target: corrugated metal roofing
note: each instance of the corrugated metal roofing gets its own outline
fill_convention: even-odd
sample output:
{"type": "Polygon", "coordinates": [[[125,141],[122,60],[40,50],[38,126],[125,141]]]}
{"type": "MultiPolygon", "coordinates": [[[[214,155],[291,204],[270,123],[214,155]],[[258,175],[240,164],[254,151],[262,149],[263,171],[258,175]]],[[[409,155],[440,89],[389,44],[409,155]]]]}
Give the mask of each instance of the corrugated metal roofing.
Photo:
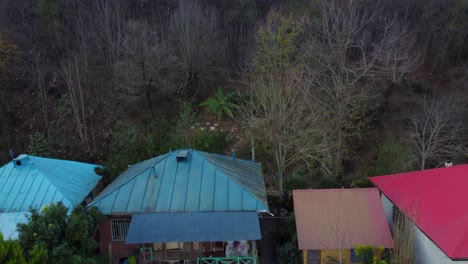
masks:
{"type": "Polygon", "coordinates": [[[468,259],[468,210],[465,208],[468,200],[468,165],[457,166],[404,173],[369,178],[385,195],[389,200],[409,217],[419,228],[423,232],[450,258],[454,260],[461,259],[468,259]]]}
{"type": "Polygon", "coordinates": [[[137,214],[133,215],[127,237],[125,243],[130,244],[164,242],[224,241],[253,240],[257,240],[261,239],[260,227],[257,212],[198,212],[194,213],[163,213],[137,214]]]}
{"type": "Polygon", "coordinates": [[[264,181],[260,164],[256,162],[194,150],[190,150],[185,160],[176,161],[180,150],[176,150],[161,156],[146,160],[132,166],[118,177],[97,196],[89,206],[96,206],[105,214],[126,214],[160,212],[188,212],[211,211],[258,211],[267,210],[267,201],[264,181]]]}
{"type": "Polygon", "coordinates": [[[22,154],[16,159],[12,161],[0,168],[0,212],[27,212],[30,206],[41,209],[44,205],[60,201],[67,207],[72,208],[81,203],[97,184],[101,177],[94,172],[97,165],[83,163],[72,161],[52,159],[26,155],[22,154]]]}
{"type": "Polygon", "coordinates": [[[354,248],[358,245],[372,245],[378,247],[393,248],[393,243],[389,227],[386,220],[383,207],[381,203],[379,193],[377,188],[370,188],[366,189],[338,189],[316,190],[294,190],[293,194],[296,224],[299,247],[302,250],[345,249],[350,249],[354,248]]]}
{"type": "Polygon", "coordinates": [[[18,237],[17,224],[22,223],[26,223],[27,221],[27,215],[30,213],[24,212],[14,212],[12,213],[0,213],[0,232],[2,233],[5,240],[9,239],[16,240],[18,237]]]}

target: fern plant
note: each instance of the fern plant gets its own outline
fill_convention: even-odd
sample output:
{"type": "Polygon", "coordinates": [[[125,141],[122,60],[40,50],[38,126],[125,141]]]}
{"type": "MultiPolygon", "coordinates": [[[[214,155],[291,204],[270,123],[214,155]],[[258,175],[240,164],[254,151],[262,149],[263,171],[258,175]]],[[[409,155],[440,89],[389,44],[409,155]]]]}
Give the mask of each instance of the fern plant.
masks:
{"type": "Polygon", "coordinates": [[[223,94],[222,88],[220,87],[217,92],[216,97],[211,97],[209,98],[205,101],[200,104],[200,106],[205,106],[207,112],[217,114],[218,118],[218,120],[222,120],[221,119],[224,114],[231,118],[233,117],[233,113],[235,109],[239,108],[240,107],[236,104],[232,102],[232,98],[235,94],[231,92],[232,93],[223,94]]]}

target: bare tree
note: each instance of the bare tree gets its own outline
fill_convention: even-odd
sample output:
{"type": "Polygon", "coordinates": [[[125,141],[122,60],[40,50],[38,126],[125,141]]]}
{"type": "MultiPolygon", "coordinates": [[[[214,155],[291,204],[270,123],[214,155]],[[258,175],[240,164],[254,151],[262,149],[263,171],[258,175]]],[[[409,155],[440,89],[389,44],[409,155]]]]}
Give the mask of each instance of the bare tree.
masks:
{"type": "Polygon", "coordinates": [[[175,58],[169,52],[168,43],[159,36],[159,32],[143,22],[132,21],[128,23],[122,42],[122,57],[114,66],[114,71],[116,86],[122,88],[128,95],[137,96],[144,95],[148,104],[148,108],[154,118],[153,94],[158,91],[167,93],[173,90],[179,74],[175,73],[179,65],[175,58]]]}
{"type": "Polygon", "coordinates": [[[44,59],[45,59],[44,54],[39,51],[35,52],[34,60],[32,68],[33,87],[35,88],[35,93],[37,97],[37,101],[39,105],[39,108],[43,116],[48,140],[51,140],[50,128],[49,123],[49,102],[48,93],[51,87],[46,81],[46,76],[48,72],[44,59]]]}
{"type": "Polygon", "coordinates": [[[84,75],[81,71],[80,65],[78,61],[78,54],[72,54],[62,62],[62,73],[67,85],[66,94],[67,94],[74,118],[76,130],[82,143],[86,144],[88,151],[90,150],[89,139],[89,135],[87,122],[88,116],[88,91],[86,84],[84,81],[84,75]]]}
{"type": "Polygon", "coordinates": [[[402,29],[402,24],[396,22],[398,17],[386,15],[376,2],[368,1],[357,1],[323,0],[320,3],[320,16],[310,21],[306,35],[307,43],[305,50],[308,68],[314,73],[312,76],[315,83],[315,94],[312,98],[316,100],[326,111],[330,134],[333,138],[334,168],[333,176],[338,176],[342,174],[342,161],[349,149],[350,139],[363,136],[363,129],[366,122],[365,114],[366,102],[370,95],[370,85],[376,77],[401,76],[398,72],[403,70],[408,73],[416,63],[405,56],[406,52],[399,49],[403,47],[410,49],[401,43],[408,37],[408,32],[402,29]]]}
{"type": "Polygon", "coordinates": [[[415,109],[409,117],[410,129],[410,141],[414,147],[417,155],[421,170],[425,169],[429,161],[434,161],[440,163],[441,161],[436,161],[436,159],[449,156],[457,152],[461,144],[461,134],[463,130],[463,126],[459,114],[462,108],[453,95],[446,95],[444,96],[433,97],[429,99],[423,98],[420,106],[415,109]]]}
{"type": "Polygon", "coordinates": [[[284,173],[289,166],[300,161],[307,162],[318,162],[325,170],[329,169],[328,161],[329,157],[326,134],[322,129],[320,109],[310,99],[310,76],[304,71],[286,71],[281,74],[274,72],[261,75],[257,74],[248,81],[251,100],[241,107],[241,118],[245,124],[259,140],[271,146],[278,175],[280,198],[283,193],[283,179],[284,173]]]}
{"type": "Polygon", "coordinates": [[[220,62],[224,55],[224,41],[221,37],[218,26],[216,11],[211,8],[202,6],[200,2],[196,1],[179,1],[178,6],[171,18],[169,30],[174,43],[175,54],[181,60],[185,76],[178,89],[178,96],[185,92],[190,91],[192,95],[196,95],[200,87],[200,81],[210,79],[218,68],[220,62]]]}

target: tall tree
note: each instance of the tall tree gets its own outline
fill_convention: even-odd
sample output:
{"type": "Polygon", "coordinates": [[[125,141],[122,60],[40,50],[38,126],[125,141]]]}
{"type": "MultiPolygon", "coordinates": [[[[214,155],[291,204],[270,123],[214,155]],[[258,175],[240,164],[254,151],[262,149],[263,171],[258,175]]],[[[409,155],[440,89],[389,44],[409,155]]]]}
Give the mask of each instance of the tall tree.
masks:
{"type": "Polygon", "coordinates": [[[182,63],[184,75],[178,89],[178,97],[185,93],[193,97],[200,91],[202,81],[211,79],[220,68],[223,61],[225,50],[224,41],[221,37],[218,25],[217,13],[215,9],[201,5],[201,1],[179,1],[178,6],[171,18],[169,30],[174,46],[175,53],[182,63]]]}
{"type": "Polygon", "coordinates": [[[329,133],[333,140],[334,163],[332,176],[337,177],[343,174],[342,160],[346,157],[351,139],[362,137],[364,133],[366,102],[370,94],[370,85],[375,78],[380,77],[396,76],[396,72],[409,69],[415,62],[407,57],[398,55],[400,48],[412,48],[402,44],[409,38],[408,32],[404,30],[404,24],[397,22],[400,18],[395,15],[385,14],[378,4],[371,1],[360,1],[322,0],[319,4],[319,15],[309,21],[306,36],[307,43],[304,49],[306,55],[307,67],[313,74],[315,95],[311,97],[323,107],[329,129],[329,133]]]}
{"type": "Polygon", "coordinates": [[[414,147],[421,171],[428,167],[428,163],[432,162],[435,167],[443,161],[437,159],[448,157],[455,154],[462,144],[462,133],[465,129],[462,122],[460,114],[463,108],[453,95],[443,95],[431,98],[423,98],[420,103],[412,112],[409,117],[409,131],[410,141],[414,147]]]}

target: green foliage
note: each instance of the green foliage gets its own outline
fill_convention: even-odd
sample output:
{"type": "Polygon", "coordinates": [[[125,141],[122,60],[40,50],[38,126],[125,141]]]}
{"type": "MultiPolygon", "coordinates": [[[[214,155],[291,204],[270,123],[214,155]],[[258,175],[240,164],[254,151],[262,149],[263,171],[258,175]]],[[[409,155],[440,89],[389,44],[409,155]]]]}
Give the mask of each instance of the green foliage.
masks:
{"type": "Polygon", "coordinates": [[[216,153],[222,153],[226,148],[229,142],[228,137],[225,133],[216,131],[209,131],[203,130],[205,131],[196,132],[193,136],[192,141],[192,145],[191,143],[192,148],[204,151],[216,153]]]}
{"type": "Polygon", "coordinates": [[[384,249],[385,248],[375,248],[374,246],[370,245],[357,245],[355,249],[355,252],[356,256],[360,257],[362,261],[363,264],[386,264],[388,263],[384,260],[378,260],[374,255],[374,250],[378,250],[383,253],[384,249]]]}
{"type": "Polygon", "coordinates": [[[60,9],[60,5],[59,7],[60,2],[57,0],[38,0],[36,6],[36,12],[41,18],[42,19],[46,21],[50,21],[58,16],[60,9]]]}
{"type": "Polygon", "coordinates": [[[26,264],[26,262],[23,256],[23,250],[20,246],[18,242],[10,240],[4,241],[3,235],[4,234],[0,233],[0,263],[11,264],[26,264]]]}
{"type": "Polygon", "coordinates": [[[239,108],[239,106],[232,102],[232,98],[234,95],[234,93],[223,94],[222,88],[220,87],[217,92],[217,93],[216,97],[211,97],[209,98],[205,101],[200,104],[200,106],[204,106],[207,107],[207,112],[217,114],[218,118],[220,121],[224,113],[226,115],[229,117],[233,118],[233,113],[235,109],[239,108]]]}
{"type": "Polygon", "coordinates": [[[292,174],[284,179],[284,190],[286,191],[290,191],[296,189],[305,189],[310,188],[311,182],[311,176],[309,172],[303,167],[297,167],[292,173],[292,174]]]}
{"type": "Polygon", "coordinates": [[[372,185],[366,177],[385,175],[415,170],[414,157],[409,147],[400,142],[393,134],[387,134],[383,142],[375,151],[376,159],[372,161],[370,165],[359,180],[354,182],[354,187],[371,187],[372,185]]]}
{"type": "Polygon", "coordinates": [[[171,124],[165,120],[156,120],[158,121],[153,121],[144,126],[136,124],[129,124],[122,122],[118,122],[114,125],[110,152],[107,159],[106,168],[108,168],[111,177],[108,179],[103,179],[107,182],[120,173],[125,170],[128,166],[149,158],[163,154],[171,149],[176,147],[171,136],[171,124]]]}
{"type": "Polygon", "coordinates": [[[176,133],[177,133],[179,144],[182,143],[187,146],[189,146],[193,130],[191,129],[195,121],[196,117],[196,112],[193,108],[192,104],[188,102],[183,102],[180,107],[178,120],[177,121],[176,133]]]}
{"type": "Polygon", "coordinates": [[[5,241],[1,232],[0,233],[0,263],[7,264],[47,264],[48,255],[47,251],[39,245],[34,245],[31,251],[29,251],[30,259],[28,262],[25,259],[23,253],[23,249],[18,241],[14,241],[10,240],[5,241]]]}
{"type": "Polygon", "coordinates": [[[32,250],[29,251],[30,258],[29,263],[30,264],[43,264],[47,263],[48,257],[48,252],[43,248],[38,245],[34,245],[32,250]]]}
{"type": "Polygon", "coordinates": [[[31,155],[44,157],[48,157],[51,155],[50,150],[49,144],[45,138],[44,134],[40,132],[37,132],[32,135],[30,135],[30,143],[28,149],[28,153],[31,155]]]}
{"type": "Polygon", "coordinates": [[[257,73],[278,72],[282,72],[286,70],[300,66],[297,61],[299,38],[303,25],[303,21],[298,21],[291,17],[282,16],[278,11],[271,11],[268,15],[266,23],[258,29],[256,40],[256,52],[254,58],[254,63],[257,73]]]}
{"type": "Polygon", "coordinates": [[[76,207],[70,215],[68,215],[68,209],[60,202],[43,208],[40,212],[37,209],[31,208],[27,223],[23,224],[18,224],[19,238],[20,245],[24,248],[32,249],[26,255],[35,261],[40,261],[47,260],[47,263],[71,264],[86,263],[96,263],[94,253],[98,245],[92,238],[95,228],[103,219],[103,215],[98,212],[96,208],[88,208],[81,206],[76,207]],[[49,254],[45,258],[45,252],[49,254]],[[35,246],[43,248],[35,248],[35,246]]]}
{"type": "Polygon", "coordinates": [[[298,244],[297,239],[297,234],[295,222],[295,217],[292,213],[285,221],[286,221],[282,226],[280,230],[280,242],[282,244],[278,247],[277,252],[278,263],[285,263],[298,264],[302,263],[302,253],[297,247],[298,244]]]}
{"type": "Polygon", "coordinates": [[[284,243],[279,246],[277,250],[277,255],[278,263],[302,264],[302,253],[297,247],[297,240],[292,240],[284,243]]]}
{"type": "Polygon", "coordinates": [[[131,256],[128,258],[129,264],[136,264],[136,257],[135,256],[131,256]]]}

